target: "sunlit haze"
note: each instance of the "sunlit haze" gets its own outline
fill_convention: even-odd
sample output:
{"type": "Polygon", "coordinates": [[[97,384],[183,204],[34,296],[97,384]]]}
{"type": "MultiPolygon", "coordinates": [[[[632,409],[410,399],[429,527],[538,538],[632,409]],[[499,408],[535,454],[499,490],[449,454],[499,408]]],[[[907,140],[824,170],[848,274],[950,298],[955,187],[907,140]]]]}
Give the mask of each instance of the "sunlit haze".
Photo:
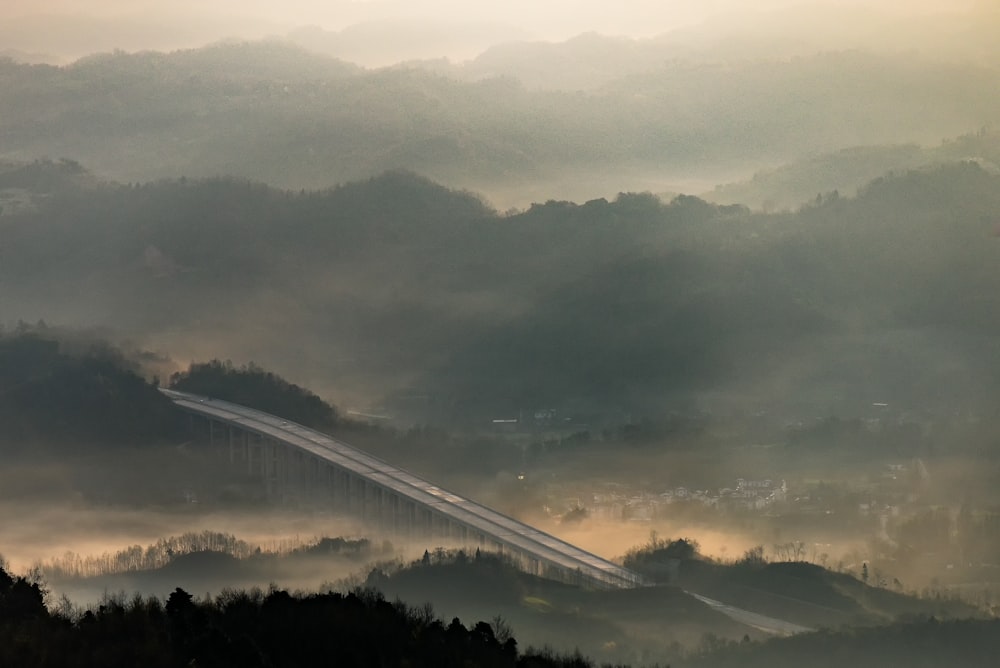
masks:
{"type": "Polygon", "coordinates": [[[0,665],[287,666],[291,665],[809,667],[995,666],[1000,616],[1000,0],[0,0],[0,665]]]}
{"type": "MultiPolygon", "coordinates": [[[[47,52],[63,58],[77,57],[91,51],[121,48],[127,50],[188,48],[224,38],[254,38],[282,35],[298,27],[313,26],[334,31],[367,22],[403,22],[419,33],[421,25],[476,27],[479,49],[489,45],[488,31],[492,30],[498,42],[513,36],[522,39],[563,40],[586,31],[645,38],[732,14],[759,16],[766,23],[768,11],[804,6],[827,9],[857,9],[905,16],[964,11],[976,4],[973,0],[804,0],[710,0],[696,3],[676,1],[628,0],[617,2],[566,0],[491,2],[461,0],[379,1],[266,0],[194,2],[187,0],[97,0],[85,3],[74,0],[7,0],[0,9],[0,47],[32,52],[47,52]]],[[[443,54],[462,59],[476,54],[468,45],[443,54]]]]}

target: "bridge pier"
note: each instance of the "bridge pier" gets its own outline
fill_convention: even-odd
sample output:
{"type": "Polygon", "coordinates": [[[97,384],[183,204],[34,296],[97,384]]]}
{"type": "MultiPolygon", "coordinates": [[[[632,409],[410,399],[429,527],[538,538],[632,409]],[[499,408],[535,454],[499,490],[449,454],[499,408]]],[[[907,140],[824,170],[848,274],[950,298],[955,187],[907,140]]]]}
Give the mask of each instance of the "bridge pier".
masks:
{"type": "Polygon", "coordinates": [[[265,457],[263,438],[258,434],[248,434],[247,438],[248,442],[248,452],[246,473],[252,479],[258,479],[262,481],[265,479],[264,461],[265,457]]]}
{"type": "Polygon", "coordinates": [[[298,427],[290,428],[279,418],[225,402],[164,390],[187,414],[193,434],[234,470],[260,485],[266,497],[277,500],[306,499],[323,504],[339,512],[353,515],[384,532],[412,540],[420,537],[444,541],[432,544],[492,550],[533,574],[605,588],[642,586],[642,577],[550,537],[538,537],[539,532],[499,513],[448,493],[327,436],[298,427]]]}

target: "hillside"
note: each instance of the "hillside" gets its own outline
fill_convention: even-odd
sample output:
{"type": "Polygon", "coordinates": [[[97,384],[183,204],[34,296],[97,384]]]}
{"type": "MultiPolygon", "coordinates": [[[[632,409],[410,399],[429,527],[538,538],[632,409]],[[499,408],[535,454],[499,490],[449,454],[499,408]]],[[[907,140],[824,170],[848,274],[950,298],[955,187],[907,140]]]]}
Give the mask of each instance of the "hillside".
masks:
{"type": "MultiPolygon", "coordinates": [[[[508,38],[499,41],[473,58],[445,65],[436,59],[418,64],[467,80],[498,75],[517,79],[530,88],[564,90],[595,90],[625,76],[654,72],[665,63],[680,61],[714,63],[778,62],[846,49],[853,49],[881,55],[906,54],[928,60],[956,62],[995,62],[998,54],[990,9],[984,4],[977,11],[904,15],[873,6],[822,4],[818,6],[803,5],[747,7],[740,11],[644,38],[629,38],[613,31],[588,32],[557,42],[508,38]]],[[[327,39],[304,40],[292,33],[291,38],[312,48],[351,59],[340,35],[327,33],[327,39]]]]}
{"type": "MultiPolygon", "coordinates": [[[[56,661],[60,665],[143,665],[168,667],[189,665],[294,666],[334,658],[339,665],[403,664],[418,666],[576,667],[593,665],[578,652],[568,656],[526,649],[502,616],[466,626],[457,618],[446,625],[429,607],[412,607],[400,601],[390,604],[380,593],[361,590],[350,593],[292,594],[280,589],[230,590],[215,598],[198,599],[178,586],[165,600],[144,596],[107,596],[100,606],[83,612],[69,609],[53,613],[45,608],[43,584],[0,568],[0,659],[9,665],[34,666],[56,661]]],[[[933,618],[870,628],[848,629],[754,642],[748,636],[738,642],[707,634],[695,652],[670,651],[634,652],[637,661],[658,661],[666,657],[681,666],[796,666],[800,665],[839,666],[845,661],[858,666],[906,665],[911,666],[963,665],[975,668],[990,666],[997,650],[997,620],[939,621],[933,618]]]]}
{"type": "Polygon", "coordinates": [[[781,403],[789,410],[851,412],[884,396],[918,411],[976,401],[997,386],[989,337],[998,325],[996,243],[999,178],[975,164],[961,163],[875,180],[855,198],[832,196],[792,214],[763,215],[682,196],[666,204],[649,195],[626,194],[581,205],[551,201],[516,215],[499,216],[470,194],[452,191],[405,172],[322,191],[295,194],[235,180],[167,181],[136,186],[38,187],[38,209],[0,217],[6,256],[0,268],[6,311],[25,318],[110,327],[180,358],[254,361],[345,406],[378,404],[390,397],[425,396],[410,408],[425,418],[480,420],[495,412],[549,406],[565,411],[648,411],[707,392],[737,397],[753,385],[756,406],[781,403]]]}
{"type": "Polygon", "coordinates": [[[491,554],[476,555],[453,552],[428,556],[424,565],[418,562],[389,575],[368,578],[387,596],[409,601],[426,601],[447,618],[455,614],[463,619],[501,617],[511,626],[523,645],[550,646],[559,651],[569,651],[575,648],[601,662],[630,662],[661,661],[676,657],[681,647],[692,648],[707,634],[738,640],[747,634],[763,638],[755,629],[736,623],[674,587],[661,587],[615,591],[592,591],[520,573],[491,554]]]}
{"type": "Polygon", "coordinates": [[[338,417],[335,409],[308,390],[291,383],[253,364],[238,368],[229,363],[214,360],[204,363],[192,363],[187,370],[173,374],[170,379],[170,389],[232,402],[273,414],[317,430],[329,431],[337,425],[338,417]]]}
{"type": "Polygon", "coordinates": [[[918,168],[927,168],[944,163],[966,160],[976,161],[985,169],[994,173],[1000,170],[1000,133],[991,132],[984,128],[978,132],[964,135],[931,147],[921,147],[914,144],[889,146],[861,146],[795,161],[776,169],[758,172],[750,180],[718,186],[703,196],[712,201],[722,203],[736,202],[763,210],[793,209],[835,191],[843,195],[853,196],[868,182],[894,172],[899,173],[918,168]]]}
{"type": "Polygon", "coordinates": [[[477,622],[468,628],[456,619],[446,626],[442,620],[401,603],[390,603],[373,591],[296,595],[274,588],[267,592],[231,590],[214,599],[199,600],[178,586],[165,600],[137,595],[129,599],[108,596],[100,606],[85,612],[49,612],[43,603],[43,586],[22,576],[13,577],[0,567],[0,660],[4,665],[119,666],[141,665],[165,668],[196,665],[269,667],[307,665],[331,660],[342,666],[398,665],[513,668],[575,666],[581,663],[571,658],[518,651],[517,640],[497,631],[487,622],[477,622]]]}
{"type": "MultiPolygon", "coordinates": [[[[0,61],[0,84],[9,93],[0,100],[0,134],[5,137],[1,159],[31,160],[41,156],[70,157],[86,164],[102,177],[131,182],[163,178],[235,176],[289,188],[321,188],[397,169],[415,170],[453,186],[482,191],[504,208],[547,196],[587,199],[642,185],[660,191],[691,180],[706,183],[700,190],[763,166],[774,166],[801,156],[869,144],[934,142],[994,123],[999,119],[991,93],[996,69],[860,52],[833,52],[790,59],[717,61],[655,59],[653,68],[635,71],[588,91],[533,90],[508,75],[463,82],[413,65],[367,71],[283,42],[220,45],[165,54],[153,52],[96,54],[63,67],[0,61]]],[[[635,45],[583,38],[610,59],[628,58],[635,45]]]]}
{"type": "Polygon", "coordinates": [[[6,455],[46,452],[68,452],[162,443],[179,435],[171,403],[142,377],[138,363],[103,341],[43,327],[31,328],[23,325],[18,332],[0,334],[0,418],[4,425],[0,446],[6,455]]]}
{"type": "Polygon", "coordinates": [[[363,584],[371,596],[384,597],[423,615],[466,620],[487,619],[497,634],[515,635],[519,648],[548,646],[558,652],[578,651],[603,664],[644,665],[653,662],[700,666],[722,664],[741,656],[754,659],[816,649],[839,637],[846,651],[863,652],[862,646],[878,637],[886,639],[883,657],[904,656],[908,649],[895,643],[919,627],[930,633],[965,633],[972,644],[961,656],[976,657],[994,621],[985,621],[976,609],[954,600],[922,599],[862,584],[855,578],[801,562],[720,565],[698,559],[681,561],[676,584],[621,591],[593,591],[524,574],[496,554],[437,549],[409,564],[391,558],[391,547],[376,548],[365,541],[325,540],[280,554],[264,553],[231,536],[206,532],[162,540],[143,551],[139,546],[102,559],[82,561],[73,554],[59,561],[77,569],[107,563],[133,566],[122,571],[76,578],[56,568],[55,588],[87,598],[102,587],[168,594],[175,586],[221,592],[216,601],[230,601],[237,587],[251,587],[247,596],[258,596],[252,587],[270,579],[272,596],[277,587],[297,583],[309,590],[317,579],[340,577],[338,589],[360,581],[356,576],[344,578],[345,569],[368,574],[363,584]],[[736,606],[817,627],[820,631],[781,639],[730,619],[691,595],[690,591],[719,597],[736,606]],[[145,568],[144,555],[167,563],[156,569],[145,568]],[[199,549],[206,543],[218,546],[214,552],[199,549]],[[371,566],[371,558],[388,559],[371,566]]]}
{"type": "Polygon", "coordinates": [[[176,587],[224,596],[238,588],[297,587],[309,591],[331,587],[339,591],[360,585],[390,600],[403,601],[415,610],[431,610],[443,619],[498,620],[517,636],[519,647],[549,647],[559,652],[580,651],[606,663],[677,656],[681,648],[695,648],[706,634],[739,641],[747,634],[760,639],[767,635],[733,621],[674,587],[660,587],[626,591],[595,591],[525,574],[495,553],[474,553],[432,548],[428,555],[411,563],[402,562],[388,542],[381,547],[366,540],[327,539],[282,553],[263,551],[227,535],[204,532],[165,539],[144,548],[138,545],[111,555],[87,559],[71,554],[41,566],[52,589],[82,602],[96,600],[102,591],[139,591],[146,595],[167,596],[176,587]]]}
{"type": "Polygon", "coordinates": [[[657,582],[668,583],[687,592],[717,600],[738,608],[778,619],[793,620],[796,624],[818,630],[880,626],[901,620],[924,619],[935,616],[942,619],[985,619],[989,615],[973,605],[954,597],[904,593],[900,581],[869,584],[867,566],[862,573],[857,574],[842,570],[837,571],[804,561],[769,561],[763,557],[763,547],[751,548],[739,559],[725,564],[699,555],[697,542],[689,540],[657,541],[654,536],[649,544],[630,550],[624,560],[626,566],[657,582]]]}
{"type": "Polygon", "coordinates": [[[998,648],[997,635],[1000,625],[996,620],[956,620],[940,621],[932,617],[926,620],[902,622],[880,627],[842,630],[773,640],[759,645],[739,645],[734,643],[704,652],[703,656],[677,663],[685,668],[726,668],[731,667],[792,668],[806,664],[823,668],[834,668],[847,665],[863,668],[876,668],[891,665],[925,668],[949,665],[985,668],[994,664],[998,648]]]}

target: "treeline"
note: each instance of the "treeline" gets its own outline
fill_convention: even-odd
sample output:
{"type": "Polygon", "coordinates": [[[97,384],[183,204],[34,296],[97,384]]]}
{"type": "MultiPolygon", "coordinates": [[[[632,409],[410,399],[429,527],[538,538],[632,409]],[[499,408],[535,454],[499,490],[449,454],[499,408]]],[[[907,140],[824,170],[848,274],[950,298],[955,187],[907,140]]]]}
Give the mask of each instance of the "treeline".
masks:
{"type": "Polygon", "coordinates": [[[69,449],[84,444],[107,446],[141,445],[162,442],[178,434],[178,421],[171,403],[157,389],[155,384],[144,379],[137,364],[107,342],[86,337],[76,340],[66,331],[49,330],[46,326],[20,326],[12,332],[0,333],[0,420],[4,425],[0,443],[6,452],[25,452],[38,449],[69,449]]]}
{"type": "MultiPolygon", "coordinates": [[[[142,353],[128,353],[98,335],[79,330],[21,323],[14,330],[0,333],[0,416],[6,424],[0,441],[9,451],[47,446],[62,448],[78,444],[119,446],[166,442],[182,434],[173,404],[158,391],[159,379],[145,380],[150,370],[143,367],[142,353]]],[[[263,410],[317,429],[330,431],[340,423],[336,409],[313,393],[251,363],[236,368],[230,361],[213,360],[203,363],[192,363],[187,370],[170,375],[171,388],[226,400],[263,410]]]]}
{"type": "Polygon", "coordinates": [[[592,664],[580,657],[560,657],[530,652],[519,654],[515,638],[504,633],[500,638],[490,624],[481,621],[469,629],[457,619],[446,625],[427,609],[413,609],[400,602],[390,603],[379,594],[362,590],[347,594],[331,593],[300,596],[280,590],[229,591],[212,600],[200,601],[178,587],[165,601],[136,595],[131,599],[108,597],[97,607],[82,614],[46,610],[42,585],[0,570],[0,665],[27,668],[56,665],[66,668],[134,666],[157,668],[197,666],[214,667],[272,668],[327,664],[347,666],[403,665],[437,667],[584,667],[592,664]]]}
{"type": "Polygon", "coordinates": [[[807,561],[806,544],[794,541],[777,544],[766,550],[763,545],[753,546],[729,561],[715,560],[700,554],[697,541],[684,538],[673,540],[660,538],[654,534],[648,543],[629,550],[624,559],[624,565],[656,582],[667,583],[755,612],[781,619],[791,619],[804,626],[819,628],[836,628],[846,625],[879,625],[904,617],[979,618],[985,616],[975,606],[953,597],[906,595],[898,581],[892,582],[873,565],[870,573],[867,563],[855,573],[842,568],[838,572],[807,561]]]}
{"type": "Polygon", "coordinates": [[[967,133],[931,148],[923,148],[915,144],[882,145],[853,147],[796,161],[772,170],[759,171],[749,180],[717,186],[707,197],[716,202],[737,202],[767,211],[786,209],[793,210],[812,200],[833,192],[846,196],[853,196],[870,181],[892,172],[898,173],[943,163],[964,160],[975,160],[991,170],[1000,163],[1000,133],[985,127],[975,132],[967,133]]]}
{"type": "MultiPolygon", "coordinates": [[[[176,410],[168,399],[158,391],[159,379],[147,380],[150,369],[143,367],[142,353],[128,353],[96,334],[41,324],[33,325],[22,323],[10,332],[0,332],[0,418],[6,424],[0,442],[7,451],[32,451],[38,448],[71,448],[77,445],[125,446],[168,442],[182,433],[176,410]]],[[[212,360],[204,363],[192,363],[187,370],[170,375],[171,388],[226,400],[263,410],[317,429],[330,431],[340,423],[336,410],[313,393],[251,363],[237,368],[229,361],[212,360]]]]}
{"type": "Polygon", "coordinates": [[[173,374],[169,380],[172,389],[224,400],[254,408],[318,430],[333,430],[339,422],[336,410],[311,391],[289,382],[271,372],[266,371],[253,363],[237,367],[230,361],[213,360],[203,363],[192,363],[187,370],[173,374]]]}
{"type": "MultiPolygon", "coordinates": [[[[530,650],[519,652],[516,639],[501,618],[467,627],[455,618],[448,625],[435,617],[430,607],[414,608],[400,602],[391,603],[372,590],[294,596],[283,590],[226,591],[214,599],[199,600],[178,587],[164,602],[154,597],[106,597],[97,607],[81,612],[66,604],[53,613],[45,607],[45,586],[36,580],[10,574],[0,567],[0,665],[30,668],[55,665],[67,668],[133,666],[281,667],[326,664],[349,666],[395,665],[428,666],[564,667],[583,668],[594,664],[579,655],[561,656],[530,650]]],[[[831,666],[855,665],[860,667],[894,665],[922,667],[958,665],[974,668],[992,666],[1000,646],[1000,623],[996,620],[944,620],[926,619],[881,626],[823,631],[760,642],[734,642],[706,635],[698,649],[676,659],[684,668],[831,666]]]]}
{"type": "MultiPolygon", "coordinates": [[[[855,51],[830,52],[793,59],[697,62],[666,57],[592,90],[531,90],[509,76],[462,82],[414,66],[367,71],[284,44],[260,42],[222,45],[170,53],[101,54],[61,68],[0,61],[0,84],[8,93],[0,102],[0,128],[8,152],[29,156],[59,155],[72,145],[75,158],[121,180],[232,174],[289,187],[320,187],[400,168],[415,169],[463,187],[534,186],[543,181],[587,181],[574,198],[610,179],[711,167],[753,164],[848,146],[897,141],[932,141],[997,121],[995,102],[990,93],[996,69],[951,63],[929,63],[906,54],[877,55],[855,51]]],[[[555,77],[564,82],[580,78],[562,64],[578,62],[572,55],[529,54],[530,70],[566,69],[555,77]]],[[[635,44],[615,42],[597,49],[602,67],[631,51],[635,44]]],[[[488,72],[507,71],[523,77],[527,68],[488,63],[488,72]]]]}
{"type": "Polygon", "coordinates": [[[148,546],[133,545],[121,550],[94,555],[82,555],[71,552],[38,564],[38,568],[47,578],[61,580],[72,578],[83,578],[158,569],[185,555],[208,552],[226,555],[241,560],[279,556],[302,557],[322,557],[341,556],[351,559],[360,559],[390,553],[393,549],[390,543],[373,546],[368,539],[334,538],[325,537],[313,541],[294,539],[272,540],[265,544],[252,544],[231,534],[206,530],[162,538],[148,546]]]}
{"type": "MultiPolygon", "coordinates": [[[[0,418],[4,423],[0,446],[5,453],[37,454],[60,453],[94,454],[107,448],[136,447],[174,442],[184,436],[183,423],[171,401],[158,391],[160,379],[151,372],[169,365],[169,361],[143,351],[126,351],[92,331],[21,323],[9,332],[0,332],[0,418]]],[[[254,407],[320,430],[330,431],[342,424],[335,409],[315,394],[251,363],[237,368],[229,361],[192,363],[186,371],[171,374],[170,384],[173,388],[254,407]]]]}
{"type": "Polygon", "coordinates": [[[920,621],[902,622],[891,625],[822,631],[758,643],[741,643],[718,640],[704,644],[702,656],[679,664],[685,668],[796,668],[806,665],[817,668],[841,668],[845,666],[860,668],[882,668],[886,666],[906,666],[910,668],[938,668],[942,666],[962,666],[968,668],[987,668],[995,665],[1000,646],[1000,620],[940,620],[930,617],[920,621]]]}
{"type": "MultiPolygon", "coordinates": [[[[510,215],[497,215],[471,194],[450,191],[412,174],[396,173],[327,191],[295,193],[232,180],[158,182],[135,187],[70,188],[39,197],[39,210],[0,218],[8,253],[0,271],[10,301],[29,315],[75,318],[81,309],[137,337],[162,337],[221,358],[254,359],[335,399],[415,422],[463,420],[471,425],[556,408],[561,420],[609,414],[642,416],[670,410],[692,414],[697,393],[711,394],[713,412],[769,413],[778,405],[782,417],[837,415],[867,418],[875,400],[942,417],[959,407],[980,407],[999,386],[991,335],[1000,324],[1000,273],[995,262],[999,177],[975,163],[961,163],[877,179],[852,199],[831,193],[796,212],[766,215],[685,196],[665,202],[647,193],[578,203],[550,201],[510,215]],[[81,306],[77,285],[91,287],[81,306]]],[[[226,369],[208,369],[219,384],[229,380],[226,369]]]]}
{"type": "Polygon", "coordinates": [[[145,547],[134,545],[116,552],[108,552],[94,556],[87,556],[69,552],[62,556],[40,564],[39,568],[47,577],[57,579],[88,577],[161,568],[178,556],[203,551],[220,552],[239,559],[247,558],[260,552],[260,547],[252,545],[229,534],[207,530],[199,533],[189,533],[162,539],[145,547]]]}

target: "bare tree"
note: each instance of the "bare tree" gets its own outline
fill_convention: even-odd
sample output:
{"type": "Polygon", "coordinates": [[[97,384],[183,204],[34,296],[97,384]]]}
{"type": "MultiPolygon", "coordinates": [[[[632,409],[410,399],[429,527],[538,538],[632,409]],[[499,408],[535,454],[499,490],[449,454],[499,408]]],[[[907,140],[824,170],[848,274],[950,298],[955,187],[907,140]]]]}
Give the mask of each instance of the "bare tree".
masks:
{"type": "Polygon", "coordinates": [[[496,614],[490,621],[490,626],[497,641],[502,645],[514,637],[513,629],[507,621],[499,614],[496,614]]]}

